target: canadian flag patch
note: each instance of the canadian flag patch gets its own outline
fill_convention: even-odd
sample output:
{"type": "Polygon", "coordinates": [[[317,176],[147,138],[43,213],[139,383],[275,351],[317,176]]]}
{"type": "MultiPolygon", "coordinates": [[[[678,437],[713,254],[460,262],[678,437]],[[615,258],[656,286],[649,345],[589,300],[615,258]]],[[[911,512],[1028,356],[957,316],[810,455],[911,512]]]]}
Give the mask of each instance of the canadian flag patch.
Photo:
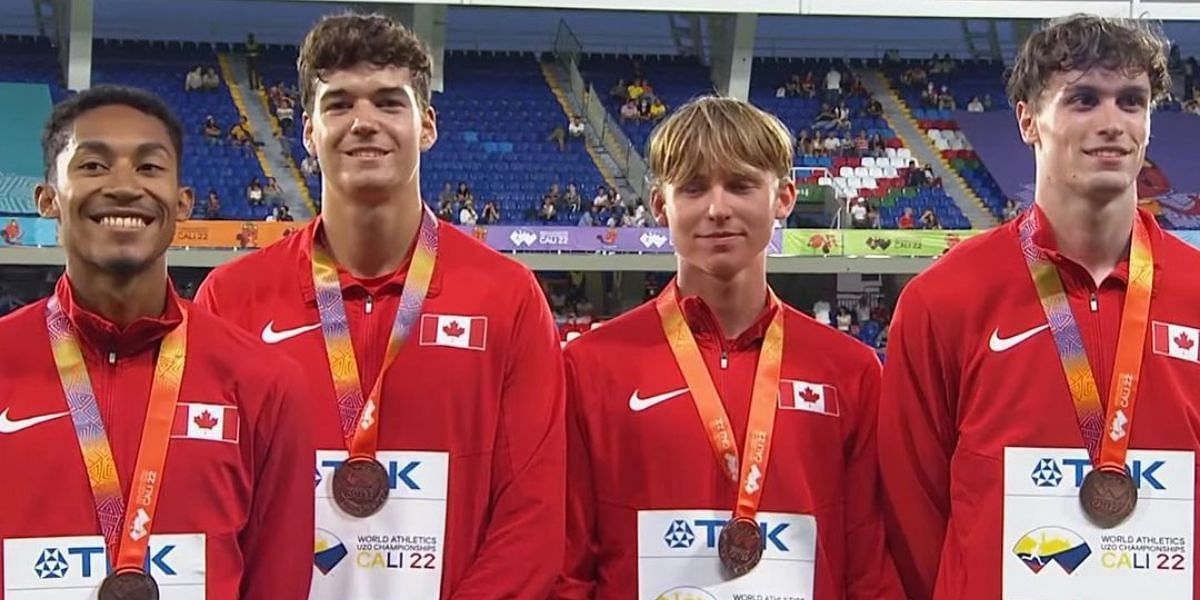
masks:
{"type": "Polygon", "coordinates": [[[237,407],[228,405],[181,402],[177,404],[171,437],[237,443],[239,439],[240,424],[237,407]]]}
{"type": "Polygon", "coordinates": [[[837,417],[840,413],[837,392],[836,388],[830,385],[793,380],[782,380],[780,384],[779,407],[783,409],[808,411],[837,417]]]}
{"type": "Polygon", "coordinates": [[[1153,326],[1153,353],[1172,357],[1195,363],[1200,362],[1200,329],[1154,321],[1153,326]]]}
{"type": "Polygon", "coordinates": [[[443,315],[427,314],[422,316],[419,344],[423,346],[445,346],[466,349],[485,350],[488,324],[487,317],[475,316],[443,315]]]}

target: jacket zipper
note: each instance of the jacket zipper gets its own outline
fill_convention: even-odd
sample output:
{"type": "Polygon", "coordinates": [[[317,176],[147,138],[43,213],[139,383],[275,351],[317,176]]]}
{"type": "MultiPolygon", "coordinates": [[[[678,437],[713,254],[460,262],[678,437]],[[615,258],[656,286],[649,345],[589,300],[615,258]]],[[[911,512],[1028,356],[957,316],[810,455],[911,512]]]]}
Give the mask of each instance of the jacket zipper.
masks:
{"type": "Polygon", "coordinates": [[[99,381],[93,381],[93,390],[101,417],[101,422],[111,443],[111,437],[110,418],[113,408],[111,400],[113,396],[113,387],[116,381],[115,372],[118,359],[118,352],[114,349],[110,349],[105,356],[105,361],[101,364],[99,381]]]}
{"type": "Polygon", "coordinates": [[[364,377],[368,373],[367,369],[375,364],[373,331],[371,315],[374,309],[374,297],[369,293],[364,300],[364,316],[359,332],[363,340],[363,355],[360,364],[360,383],[364,400],[369,395],[374,384],[374,379],[369,380],[364,377]]]}

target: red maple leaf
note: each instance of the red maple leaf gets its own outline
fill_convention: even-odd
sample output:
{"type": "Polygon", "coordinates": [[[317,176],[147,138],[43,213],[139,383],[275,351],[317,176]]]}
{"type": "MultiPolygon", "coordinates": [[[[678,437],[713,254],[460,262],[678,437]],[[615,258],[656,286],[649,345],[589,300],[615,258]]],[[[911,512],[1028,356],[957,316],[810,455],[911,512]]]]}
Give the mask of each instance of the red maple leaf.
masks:
{"type": "Polygon", "coordinates": [[[466,332],[457,321],[453,321],[444,327],[443,328],[443,332],[448,336],[458,338],[466,332]]]}
{"type": "Polygon", "coordinates": [[[1181,332],[1174,340],[1175,344],[1180,348],[1186,351],[1191,349],[1195,345],[1195,341],[1189,338],[1185,332],[1181,332]]]}
{"type": "Polygon", "coordinates": [[[800,394],[800,398],[804,401],[808,403],[814,403],[820,400],[822,398],[810,387],[806,387],[800,394]]]}
{"type": "Polygon", "coordinates": [[[192,420],[199,428],[209,430],[213,429],[219,422],[209,411],[206,410],[192,420]]]}

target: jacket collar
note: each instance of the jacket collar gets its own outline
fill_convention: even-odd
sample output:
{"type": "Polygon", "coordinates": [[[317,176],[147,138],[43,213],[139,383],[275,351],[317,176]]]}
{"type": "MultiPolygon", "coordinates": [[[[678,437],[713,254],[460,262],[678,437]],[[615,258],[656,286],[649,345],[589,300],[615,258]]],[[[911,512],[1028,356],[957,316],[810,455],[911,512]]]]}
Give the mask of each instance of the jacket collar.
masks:
{"type": "Polygon", "coordinates": [[[76,302],[74,291],[66,274],[57,281],[54,293],[62,307],[79,341],[81,351],[94,357],[101,357],[115,351],[119,356],[129,356],[139,354],[158,345],[161,340],[181,323],[183,318],[180,298],[169,279],[165,293],[167,297],[163,314],[156,317],[141,317],[122,329],[104,317],[88,310],[76,302]]]}
{"type": "MultiPolygon", "coordinates": [[[[349,296],[394,294],[398,296],[402,292],[408,269],[417,241],[414,237],[403,263],[393,273],[374,278],[361,279],[354,276],[338,264],[337,269],[343,294],[349,296]]],[[[324,244],[323,219],[319,216],[296,234],[300,248],[298,266],[300,272],[299,281],[305,303],[316,305],[316,295],[312,275],[312,250],[314,244],[324,244]]],[[[440,243],[437,261],[432,276],[427,297],[435,297],[441,292],[446,255],[444,251],[445,243],[440,243]]],[[[437,219],[439,230],[439,239],[444,241],[446,225],[437,219]]]]}
{"type": "MultiPolygon", "coordinates": [[[[1036,203],[1014,224],[1019,230],[1019,223],[1036,213],[1037,220],[1032,239],[1035,246],[1044,253],[1047,258],[1057,266],[1065,289],[1089,289],[1093,286],[1091,274],[1083,266],[1062,254],[1059,250],[1053,229],[1041,208],[1036,203]]],[[[1154,285],[1155,289],[1161,279],[1162,263],[1161,250],[1164,233],[1152,214],[1138,208],[1136,218],[1141,220],[1147,231],[1154,257],[1155,269],[1154,285]]],[[[1127,250],[1125,255],[1106,279],[1118,282],[1123,287],[1127,285],[1129,280],[1129,256],[1127,250]]]]}
{"type": "MultiPolygon", "coordinates": [[[[716,316],[708,305],[698,296],[686,296],[678,300],[685,319],[698,344],[717,345],[734,350],[744,350],[757,347],[764,338],[776,311],[782,309],[781,305],[768,299],[758,316],[750,327],[736,338],[731,340],[727,338],[716,316]]],[[[677,282],[673,279],[668,285],[678,294],[677,282]]]]}

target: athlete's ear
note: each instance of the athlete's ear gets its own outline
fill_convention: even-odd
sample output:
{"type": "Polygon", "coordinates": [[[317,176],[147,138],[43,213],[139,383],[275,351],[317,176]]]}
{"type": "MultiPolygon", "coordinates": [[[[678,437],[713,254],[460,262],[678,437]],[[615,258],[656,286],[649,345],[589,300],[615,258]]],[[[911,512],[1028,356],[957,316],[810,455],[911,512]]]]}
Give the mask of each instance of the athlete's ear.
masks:
{"type": "Polygon", "coordinates": [[[1035,147],[1040,140],[1037,119],[1037,112],[1033,104],[1027,101],[1019,101],[1015,109],[1015,112],[1018,123],[1020,134],[1024,143],[1031,147],[1035,147]]]}
{"type": "Polygon", "coordinates": [[[656,222],[660,226],[668,226],[668,219],[665,207],[666,201],[666,191],[663,184],[655,184],[651,187],[650,200],[650,208],[656,222]]]}
{"type": "Polygon", "coordinates": [[[39,214],[42,218],[56,219],[60,218],[62,212],[59,201],[59,194],[57,189],[54,185],[46,182],[35,185],[34,194],[35,203],[39,214]]]}

